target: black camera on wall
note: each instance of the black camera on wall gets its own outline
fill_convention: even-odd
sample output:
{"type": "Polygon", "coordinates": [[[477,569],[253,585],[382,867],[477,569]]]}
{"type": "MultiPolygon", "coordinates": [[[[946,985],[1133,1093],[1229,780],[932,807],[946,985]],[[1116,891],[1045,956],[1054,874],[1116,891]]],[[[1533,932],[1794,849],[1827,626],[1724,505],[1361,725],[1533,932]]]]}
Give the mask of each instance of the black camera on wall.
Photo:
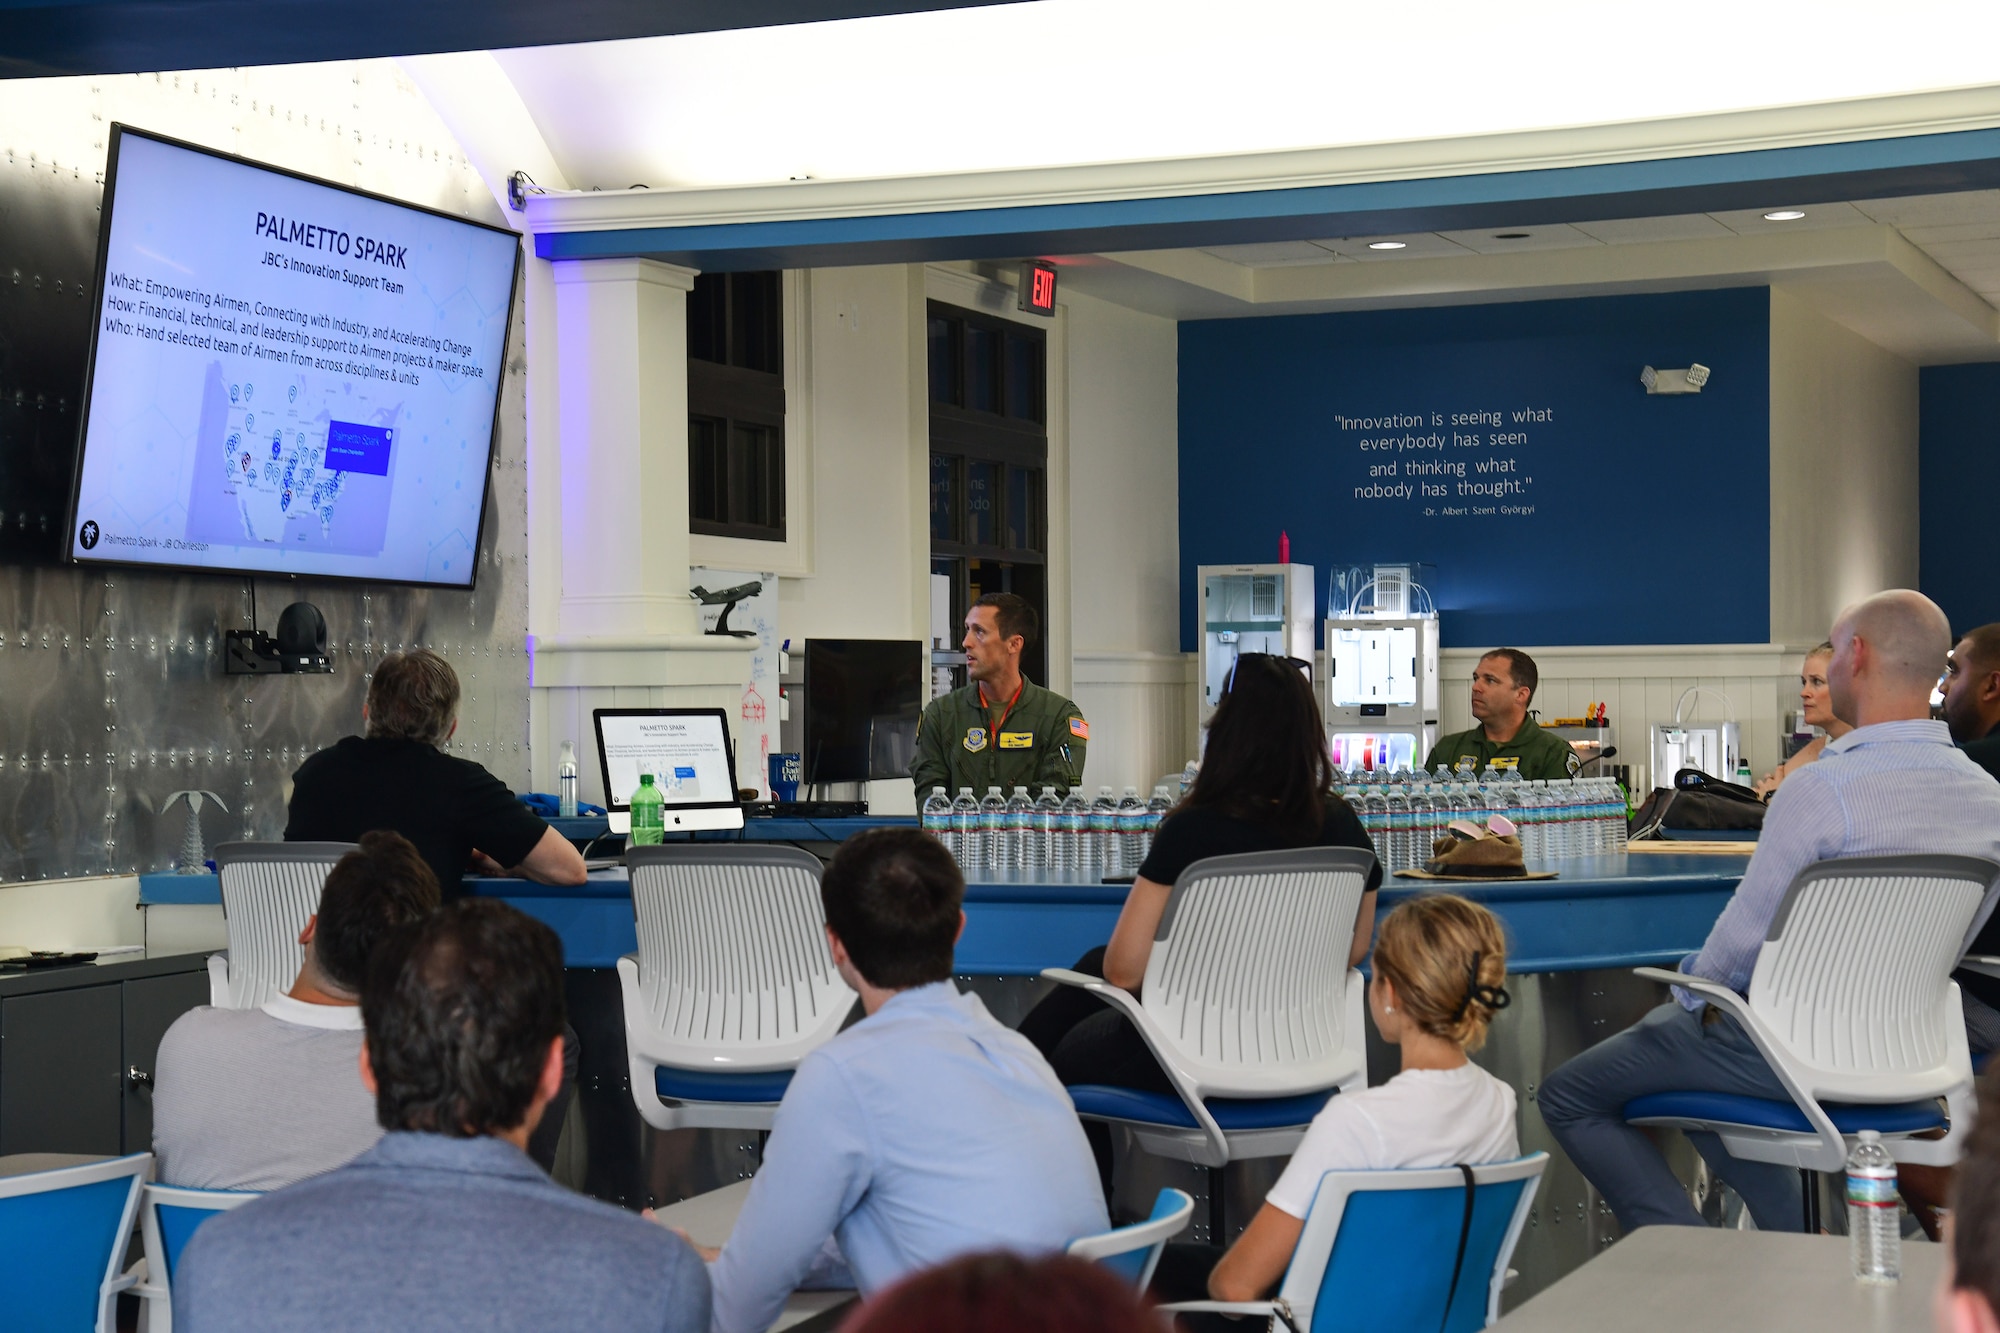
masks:
{"type": "Polygon", "coordinates": [[[314,604],[296,601],[285,608],[280,617],[276,638],[256,629],[228,631],[225,636],[225,674],[331,673],[333,669],[327,649],[327,632],[323,615],[314,604]]]}

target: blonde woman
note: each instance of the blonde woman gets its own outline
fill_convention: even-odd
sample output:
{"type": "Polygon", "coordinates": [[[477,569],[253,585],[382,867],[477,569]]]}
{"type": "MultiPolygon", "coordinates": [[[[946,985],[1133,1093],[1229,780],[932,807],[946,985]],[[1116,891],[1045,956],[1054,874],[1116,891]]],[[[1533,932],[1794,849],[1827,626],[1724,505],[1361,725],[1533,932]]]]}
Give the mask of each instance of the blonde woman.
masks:
{"type": "Polygon", "coordinates": [[[1823,729],[1825,734],[1815,738],[1774,771],[1765,775],[1756,782],[1754,790],[1768,799],[1789,775],[1820,757],[1828,741],[1838,738],[1853,729],[1851,725],[1834,716],[1831,710],[1827,671],[1833,652],[1831,642],[1824,642],[1807,654],[1801,666],[1799,695],[1806,724],[1823,729]]]}
{"type": "Polygon", "coordinates": [[[1275,1288],[1289,1264],[1322,1176],[1328,1171],[1432,1167],[1505,1161],[1519,1156],[1514,1091],[1469,1060],[1468,1053],[1482,1047],[1493,1015],[1508,1004],[1504,934],[1488,909],[1453,894],[1435,894],[1405,901],[1388,914],[1378,930],[1367,1002],[1383,1040],[1401,1048],[1401,1072],[1381,1086],[1333,1097],[1317,1117],[1260,1211],[1210,1274],[1207,1290],[1215,1300],[1260,1300],[1275,1288]]]}

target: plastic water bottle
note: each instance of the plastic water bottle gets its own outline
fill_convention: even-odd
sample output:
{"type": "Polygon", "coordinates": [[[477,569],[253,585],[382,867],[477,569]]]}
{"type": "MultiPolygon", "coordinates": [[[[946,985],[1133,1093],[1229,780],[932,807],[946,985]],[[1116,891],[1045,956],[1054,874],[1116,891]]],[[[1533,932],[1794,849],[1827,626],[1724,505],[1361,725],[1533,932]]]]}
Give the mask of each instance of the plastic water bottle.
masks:
{"type": "Polygon", "coordinates": [[[1552,858],[1552,826],[1555,815],[1548,781],[1536,779],[1524,783],[1519,823],[1525,860],[1547,860],[1552,858]]]}
{"type": "Polygon", "coordinates": [[[1411,807],[1411,830],[1409,842],[1409,865],[1419,867],[1431,857],[1431,846],[1434,839],[1435,819],[1432,797],[1432,787],[1428,780],[1423,780],[1409,786],[1409,799],[1411,807]]]}
{"type": "Polygon", "coordinates": [[[1627,852],[1629,830],[1628,795],[1621,785],[1614,779],[1610,780],[1609,799],[1611,803],[1612,829],[1611,851],[1621,855],[1627,852]]]}
{"type": "Polygon", "coordinates": [[[952,823],[952,803],[943,785],[933,786],[920,811],[922,829],[938,838],[956,860],[959,853],[957,835],[952,823]]]}
{"type": "Polygon", "coordinates": [[[1358,811],[1364,831],[1368,834],[1379,863],[1386,875],[1394,869],[1390,840],[1389,817],[1386,795],[1381,787],[1371,785],[1362,790],[1358,811]]]}
{"type": "Polygon", "coordinates": [[[1072,788],[1059,807],[1058,832],[1056,843],[1058,859],[1054,863],[1054,868],[1066,871],[1088,871],[1089,812],[1087,804],[1080,790],[1072,788]]]}
{"type": "Polygon", "coordinates": [[[1028,868],[1043,870],[1060,867],[1055,858],[1059,832],[1059,815],[1061,803],[1053,786],[1044,786],[1035,802],[1030,816],[1031,832],[1029,843],[1031,860],[1028,868]]]}
{"type": "Polygon", "coordinates": [[[1566,780],[1548,780],[1545,788],[1546,806],[1543,817],[1543,854],[1546,859],[1561,860],[1569,858],[1572,854],[1569,846],[1571,817],[1566,780]]]}
{"type": "Polygon", "coordinates": [[[1145,830],[1142,843],[1139,862],[1133,867],[1136,875],[1138,864],[1142,864],[1149,854],[1156,835],[1172,805],[1168,787],[1163,784],[1154,787],[1146,808],[1145,830]]]}
{"type": "Polygon", "coordinates": [[[566,740],[560,746],[558,770],[558,818],[576,818],[578,811],[578,770],[575,750],[573,742],[566,740]]]}
{"type": "Polygon", "coordinates": [[[1008,869],[1010,848],[1006,834],[1007,803],[1000,786],[988,786],[986,794],[979,807],[979,825],[981,833],[981,864],[985,869],[994,870],[1008,869]]]}
{"type": "Polygon", "coordinates": [[[1392,784],[1387,788],[1384,800],[1387,816],[1389,858],[1384,869],[1390,871],[1411,867],[1413,838],[1412,810],[1405,786],[1392,784]]]}
{"type": "Polygon", "coordinates": [[[1846,1164],[1847,1213],[1851,1260],[1856,1279],[1872,1282],[1895,1282],[1900,1280],[1901,1238],[1896,1164],[1875,1130],[1862,1130],[1846,1164]]]}
{"type": "Polygon", "coordinates": [[[1115,823],[1121,874],[1135,874],[1144,856],[1146,809],[1136,786],[1126,786],[1118,803],[1115,823]]]}
{"type": "Polygon", "coordinates": [[[952,809],[952,822],[956,837],[956,853],[962,870],[976,870],[984,867],[984,841],[980,823],[980,807],[970,786],[962,786],[958,790],[952,809]]]}
{"type": "Polygon", "coordinates": [[[1007,802],[1006,815],[1008,854],[1008,869],[1029,870],[1035,868],[1034,801],[1027,786],[1017,784],[1007,802]]]}
{"type": "Polygon", "coordinates": [[[1089,862],[1086,868],[1098,876],[1117,875],[1122,873],[1116,834],[1117,805],[1113,787],[1101,786],[1090,808],[1089,862]]]}
{"type": "Polygon", "coordinates": [[[1192,787],[1198,774],[1198,761],[1190,759],[1180,774],[1179,791],[1176,801],[1185,799],[1192,787]]]}
{"type": "Polygon", "coordinates": [[[639,784],[629,799],[630,819],[629,846],[661,845],[664,840],[664,799],[651,771],[641,770],[639,784]]]}

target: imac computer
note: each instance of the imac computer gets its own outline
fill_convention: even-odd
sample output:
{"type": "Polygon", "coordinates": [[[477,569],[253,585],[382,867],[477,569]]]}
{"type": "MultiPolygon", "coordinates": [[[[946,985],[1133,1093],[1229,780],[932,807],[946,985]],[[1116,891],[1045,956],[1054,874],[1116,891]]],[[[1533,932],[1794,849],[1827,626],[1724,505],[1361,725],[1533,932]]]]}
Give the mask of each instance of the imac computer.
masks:
{"type": "Polygon", "coordinates": [[[611,708],[592,711],[610,833],[630,833],[630,800],[643,768],[653,773],[663,799],[667,832],[743,828],[744,815],[738,802],[728,717],[722,708],[611,708]]]}

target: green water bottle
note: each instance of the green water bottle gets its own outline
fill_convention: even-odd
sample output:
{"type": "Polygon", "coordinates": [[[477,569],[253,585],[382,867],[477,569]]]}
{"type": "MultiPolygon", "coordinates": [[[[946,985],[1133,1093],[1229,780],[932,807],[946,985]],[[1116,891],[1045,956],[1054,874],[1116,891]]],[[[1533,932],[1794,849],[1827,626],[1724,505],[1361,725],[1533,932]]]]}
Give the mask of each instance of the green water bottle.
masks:
{"type": "Polygon", "coordinates": [[[665,830],[663,797],[650,771],[641,771],[639,782],[630,799],[631,824],[628,845],[635,846],[658,845],[663,843],[665,830]]]}

